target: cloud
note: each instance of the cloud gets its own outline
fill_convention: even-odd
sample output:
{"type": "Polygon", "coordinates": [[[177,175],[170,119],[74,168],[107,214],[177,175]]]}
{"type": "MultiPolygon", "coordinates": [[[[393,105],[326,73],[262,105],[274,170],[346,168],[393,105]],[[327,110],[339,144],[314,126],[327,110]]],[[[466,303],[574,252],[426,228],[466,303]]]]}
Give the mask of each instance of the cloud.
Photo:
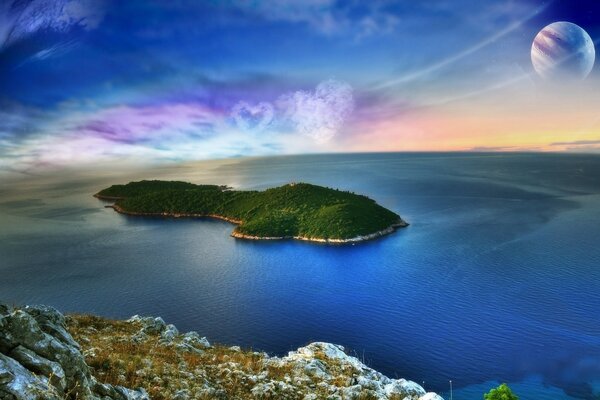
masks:
{"type": "Polygon", "coordinates": [[[284,120],[290,123],[298,133],[312,138],[319,142],[326,142],[337,134],[354,108],[353,88],[347,83],[331,79],[319,83],[314,91],[298,91],[283,95],[277,100],[277,107],[282,110],[284,120]]]}
{"type": "Polygon", "coordinates": [[[596,140],[579,140],[575,141],[555,142],[550,144],[550,146],[579,146],[596,145],[600,145],[600,139],[596,140]]]}
{"type": "Polygon", "coordinates": [[[272,104],[267,102],[262,102],[252,105],[244,101],[239,101],[233,108],[231,114],[240,130],[259,132],[265,129],[272,122],[274,115],[274,108],[272,104]]]}
{"type": "Polygon", "coordinates": [[[312,138],[319,143],[325,143],[337,135],[354,109],[355,104],[352,86],[345,82],[329,79],[319,83],[314,90],[300,90],[287,93],[279,96],[274,103],[263,101],[254,104],[244,101],[237,102],[231,110],[231,116],[239,130],[247,132],[258,132],[270,129],[279,133],[288,132],[312,138]]]}
{"type": "Polygon", "coordinates": [[[475,152],[499,152],[515,150],[515,146],[476,146],[468,150],[468,151],[475,152]]]}
{"type": "Polygon", "coordinates": [[[96,28],[103,18],[105,12],[97,0],[27,0],[21,1],[15,0],[0,3],[0,51],[13,44],[38,32],[49,30],[66,34],[73,26],[88,30],[96,28]]]}
{"type": "MultiPolygon", "coordinates": [[[[0,140],[10,143],[14,142],[16,138],[24,138],[30,136],[35,131],[36,125],[42,121],[47,117],[47,113],[40,109],[33,107],[28,107],[17,103],[6,101],[0,101],[0,140]]],[[[0,156],[2,156],[1,147],[0,145],[0,156]]]]}
{"type": "Polygon", "coordinates": [[[397,25],[399,20],[394,14],[384,9],[385,2],[355,2],[341,3],[335,0],[270,0],[258,1],[234,0],[225,4],[234,6],[246,13],[273,21],[306,24],[316,32],[325,35],[335,35],[350,34],[358,39],[373,35],[391,33],[397,25]]]}
{"type": "Polygon", "coordinates": [[[148,143],[161,143],[183,139],[193,136],[200,137],[212,134],[214,127],[222,118],[220,114],[201,104],[187,103],[152,105],[139,107],[125,106],[111,107],[84,117],[84,121],[75,123],[72,129],[76,134],[91,137],[99,137],[110,141],[127,144],[148,143]]]}
{"type": "Polygon", "coordinates": [[[102,107],[96,105],[66,103],[51,111],[42,112],[33,125],[27,124],[33,120],[25,112],[34,113],[24,109],[13,117],[0,120],[0,170],[32,171],[43,168],[102,163],[134,163],[139,164],[232,157],[242,155],[267,155],[286,151],[282,138],[250,136],[231,127],[228,123],[228,114],[200,102],[176,102],[145,105],[122,105],[102,107]],[[28,131],[26,135],[20,133],[24,128],[28,131]]]}

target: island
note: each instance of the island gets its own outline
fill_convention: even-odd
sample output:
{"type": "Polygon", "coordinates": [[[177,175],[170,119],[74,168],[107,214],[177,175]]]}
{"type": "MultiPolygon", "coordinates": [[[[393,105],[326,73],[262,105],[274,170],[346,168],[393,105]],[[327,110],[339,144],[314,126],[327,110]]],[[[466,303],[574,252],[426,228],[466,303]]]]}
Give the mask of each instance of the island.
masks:
{"type": "Polygon", "coordinates": [[[136,216],[186,217],[199,218],[208,217],[222,219],[238,225],[231,234],[234,238],[259,240],[271,240],[292,239],[337,244],[358,242],[377,238],[409,225],[399,215],[381,206],[366,196],[306,183],[293,183],[261,191],[241,191],[218,185],[201,185],[178,181],[145,180],[121,185],[113,185],[95,194],[99,199],[116,201],[110,207],[119,213],[136,216]]]}

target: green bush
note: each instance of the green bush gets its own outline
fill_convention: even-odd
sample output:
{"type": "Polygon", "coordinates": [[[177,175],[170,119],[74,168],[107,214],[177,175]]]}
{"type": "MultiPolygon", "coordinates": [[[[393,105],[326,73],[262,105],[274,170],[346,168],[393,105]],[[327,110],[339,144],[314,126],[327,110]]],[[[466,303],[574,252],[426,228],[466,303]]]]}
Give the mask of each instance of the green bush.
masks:
{"type": "Polygon", "coordinates": [[[486,394],[484,394],[484,400],[518,400],[518,396],[515,395],[508,386],[507,384],[503,383],[486,394]]]}

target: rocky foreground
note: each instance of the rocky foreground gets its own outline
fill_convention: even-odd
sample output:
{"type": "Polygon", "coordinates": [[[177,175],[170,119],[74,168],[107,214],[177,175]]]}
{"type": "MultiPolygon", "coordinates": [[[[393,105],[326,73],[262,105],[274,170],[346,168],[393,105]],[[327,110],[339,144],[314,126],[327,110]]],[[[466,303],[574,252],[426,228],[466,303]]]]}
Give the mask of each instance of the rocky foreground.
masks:
{"type": "Polygon", "coordinates": [[[316,341],[283,357],[273,357],[261,352],[244,351],[237,347],[214,346],[196,332],[179,333],[176,327],[156,318],[134,316],[126,321],[113,321],[91,316],[79,315],[66,317],[51,307],[35,306],[15,308],[0,304],[0,400],[49,399],[87,399],[120,400],[169,399],[177,400],[196,399],[345,399],[444,400],[435,393],[428,393],[416,383],[402,379],[391,379],[366,366],[356,358],[346,354],[341,346],[316,341]]]}

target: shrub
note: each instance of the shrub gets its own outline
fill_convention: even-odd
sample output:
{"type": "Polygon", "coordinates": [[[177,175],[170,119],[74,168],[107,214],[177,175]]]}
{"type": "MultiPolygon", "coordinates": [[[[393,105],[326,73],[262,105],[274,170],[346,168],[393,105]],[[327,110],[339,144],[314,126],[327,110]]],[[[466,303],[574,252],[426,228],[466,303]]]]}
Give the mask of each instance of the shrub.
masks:
{"type": "Polygon", "coordinates": [[[518,396],[515,395],[508,386],[508,385],[504,383],[491,390],[486,394],[484,394],[484,400],[518,400],[518,396]]]}

